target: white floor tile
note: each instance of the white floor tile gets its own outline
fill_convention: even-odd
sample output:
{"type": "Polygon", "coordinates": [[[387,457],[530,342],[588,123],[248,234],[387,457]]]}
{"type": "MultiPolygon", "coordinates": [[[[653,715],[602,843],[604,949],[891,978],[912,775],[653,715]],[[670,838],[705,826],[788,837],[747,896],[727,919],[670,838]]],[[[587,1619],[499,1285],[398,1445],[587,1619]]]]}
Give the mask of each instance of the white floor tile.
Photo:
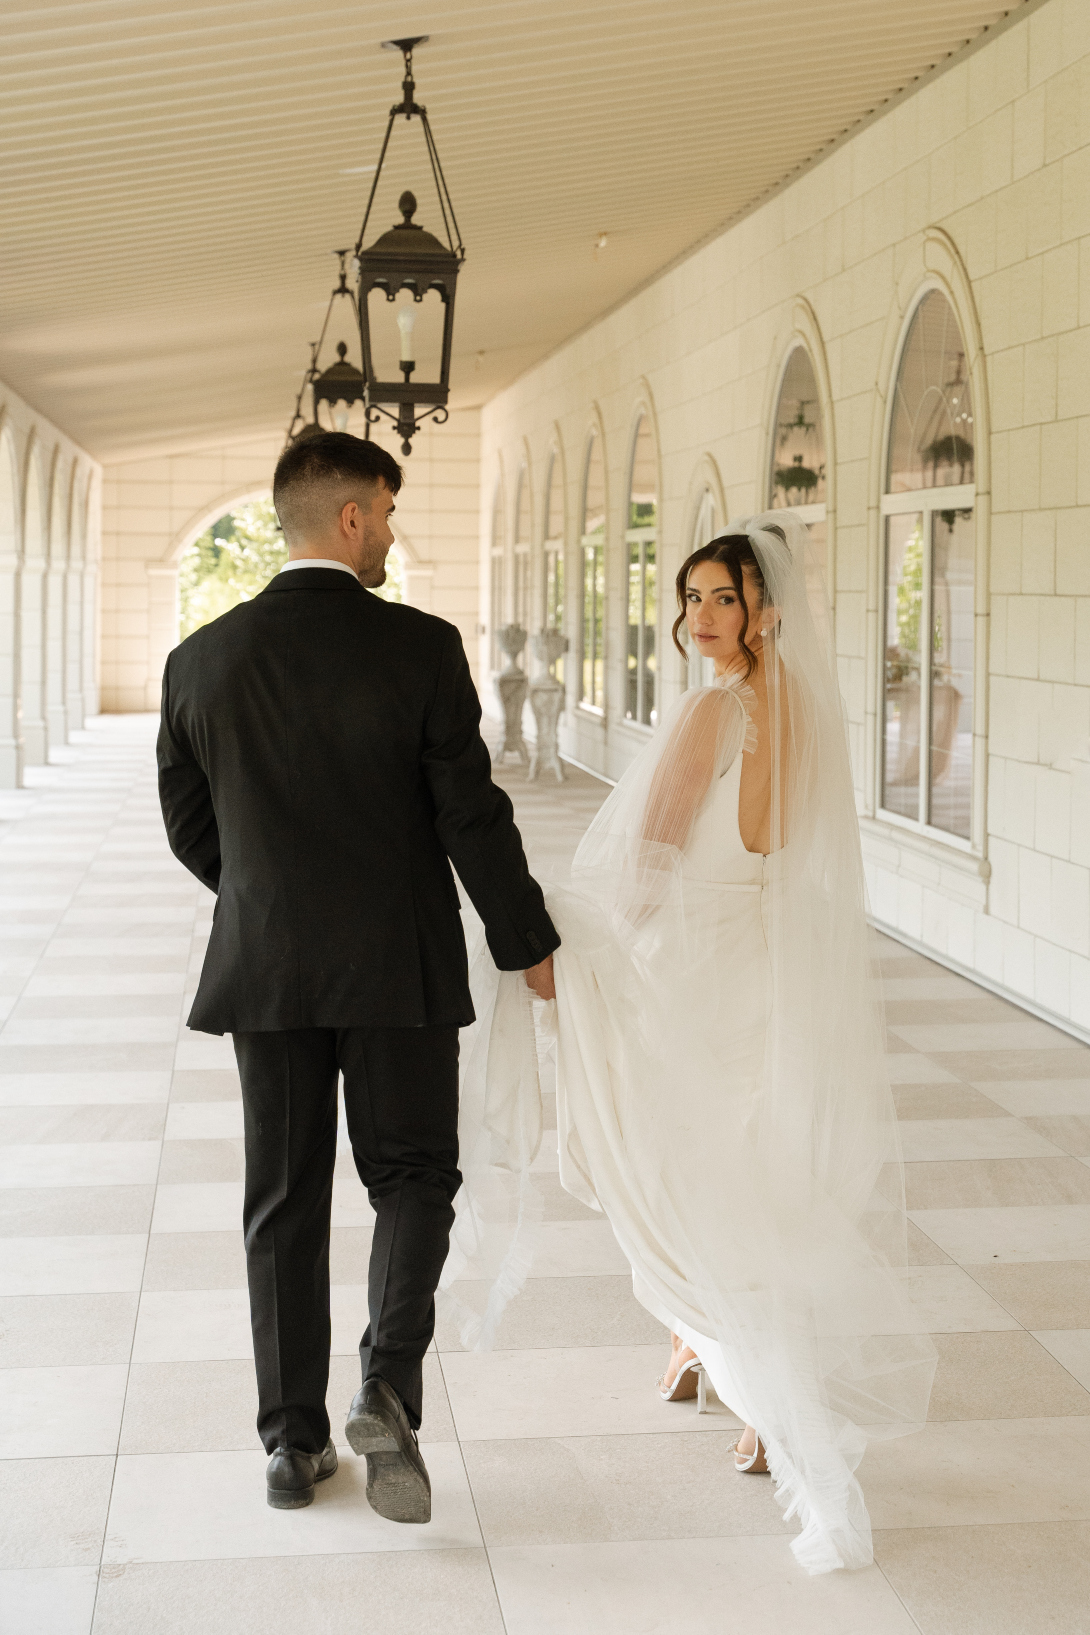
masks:
{"type": "Polygon", "coordinates": [[[333,1185],[331,1225],[335,1228],[357,1228],[370,1231],[373,1227],[375,1217],[364,1188],[357,1176],[351,1175],[335,1180],[333,1185]]]}
{"type": "Polygon", "coordinates": [[[249,1360],[253,1354],[247,1290],[243,1289],[230,1290],[147,1292],[142,1294],[136,1328],[132,1361],[140,1363],[215,1360],[249,1360]]]}
{"type": "Polygon", "coordinates": [[[154,1185],[158,1169],[161,1143],[157,1141],[104,1141],[92,1143],[47,1143],[0,1146],[0,1186],[12,1188],[41,1187],[81,1187],[101,1185],[154,1185]]]}
{"type": "Polygon", "coordinates": [[[76,975],[49,974],[43,971],[35,974],[27,984],[23,994],[29,998],[53,998],[99,996],[152,996],[181,994],[184,983],[184,972],[133,972],[129,973],[89,972],[76,975]]]}
{"type": "Polygon", "coordinates": [[[910,1218],[953,1259],[967,1265],[1000,1262],[1090,1259],[1090,1205],[1053,1205],[911,1211],[910,1218]]]}
{"type": "Polygon", "coordinates": [[[442,1366],[458,1435],[463,1440],[478,1440],[650,1433],[723,1432],[737,1427],[738,1422],[716,1402],[705,1416],[697,1414],[695,1403],[662,1403],[654,1384],[668,1361],[669,1343],[664,1331],[662,1346],[601,1347],[442,1354],[442,1366]]]}
{"type": "Polygon", "coordinates": [[[112,1563],[477,1547],[482,1543],[462,1462],[456,1443],[422,1445],[433,1488],[433,1519],[427,1526],[406,1526],[384,1520],[372,1511],[365,1498],[366,1462],[347,1454],[334,1477],[318,1485],[314,1505],[300,1511],[274,1511],[265,1502],[265,1452],[241,1452],[122,1456],[118,1461],[103,1560],[112,1563]]]}
{"type": "Polygon", "coordinates": [[[214,1102],[186,1102],[172,1101],[168,1109],[164,1136],[164,1140],[220,1139],[241,1137],[244,1132],[242,1103],[240,1099],[214,1102]]]}
{"type": "Polygon", "coordinates": [[[169,1072],[120,1071],[116,1072],[91,1071],[83,1073],[20,1073],[0,1074],[0,1105],[19,1106],[65,1106],[119,1104],[166,1101],[169,1095],[171,1076],[169,1072]]]}
{"type": "Polygon", "coordinates": [[[189,952],[190,940],[188,936],[141,936],[132,934],[113,936],[66,936],[53,938],[43,957],[43,967],[48,970],[50,960],[62,958],[108,959],[121,955],[131,958],[185,958],[189,952]]]}
{"type": "Polygon", "coordinates": [[[127,1364],[0,1370],[0,1459],[19,1459],[106,1454],[116,1451],[128,1371],[127,1364]]]}
{"type": "Polygon", "coordinates": [[[162,1016],[91,1017],[9,1020],[3,1029],[3,1042],[7,1045],[128,1044],[155,1043],[173,1043],[177,1033],[177,1019],[172,1015],[162,1016]]]}
{"type": "Polygon", "coordinates": [[[152,1233],[175,1232],[241,1230],[243,1198],[243,1182],[205,1182],[192,1183],[160,1184],[157,1189],[151,1229],[152,1233]]]}
{"type": "Polygon", "coordinates": [[[904,1052],[887,1054],[885,1060],[890,1083],[894,1085],[911,1084],[956,1083],[956,1077],[926,1056],[914,1051],[904,1052]]]}
{"type": "Polygon", "coordinates": [[[175,1069],[197,1069],[226,1067],[234,1069],[237,1065],[231,1038],[228,1034],[222,1037],[186,1031],[179,1037],[175,1061],[175,1069]]]}
{"type": "Polygon", "coordinates": [[[614,1275],[630,1272],[630,1265],[619,1246],[608,1221],[601,1220],[544,1222],[535,1231],[531,1277],[614,1275]]]}
{"type": "Polygon", "coordinates": [[[928,1024],[891,1024],[888,1031],[924,1053],[993,1051],[1007,1049],[1015,1050],[1070,1049],[1072,1042],[1070,1036],[1042,1021],[1029,1017],[1020,1017],[1018,1011],[1013,1011],[1013,1020],[1001,1022],[928,1024]]]}
{"type": "Polygon", "coordinates": [[[98,1581],[98,1568],[93,1566],[10,1569],[0,1573],[0,1635],[89,1635],[98,1581]]]}
{"type": "Polygon", "coordinates": [[[140,1288],[148,1238],[141,1234],[0,1238],[0,1295],[15,1295],[132,1292],[140,1288]]]}
{"type": "Polygon", "coordinates": [[[903,1156],[906,1162],[1065,1156],[1063,1151],[1027,1127],[1016,1118],[982,1118],[964,1119],[910,1119],[901,1121],[899,1128],[903,1156]]]}
{"type": "Polygon", "coordinates": [[[1048,1331],[1035,1331],[1035,1337],[1080,1384],[1090,1391],[1090,1329],[1065,1329],[1048,1331]]]}
{"type": "Polygon", "coordinates": [[[725,1539],[679,1540],[497,1548],[488,1552],[508,1635],[657,1635],[675,1631],[690,1635],[814,1635],[918,1635],[917,1627],[878,1568],[811,1578],[795,1563],[787,1538],[751,1536],[725,1539]]]}

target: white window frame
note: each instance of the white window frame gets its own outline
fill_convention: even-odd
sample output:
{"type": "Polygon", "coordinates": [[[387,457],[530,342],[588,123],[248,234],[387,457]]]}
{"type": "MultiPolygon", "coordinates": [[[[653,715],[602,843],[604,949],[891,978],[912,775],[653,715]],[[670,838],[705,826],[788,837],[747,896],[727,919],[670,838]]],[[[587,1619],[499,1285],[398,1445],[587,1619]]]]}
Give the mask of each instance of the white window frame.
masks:
{"type": "MultiPolygon", "coordinates": [[[[883,494],[880,501],[879,586],[878,689],[875,816],[883,823],[965,854],[979,857],[981,848],[971,839],[886,809],[881,803],[885,778],[885,744],[886,722],[885,686],[887,595],[887,518],[897,515],[921,513],[924,542],[921,600],[925,615],[921,620],[921,640],[929,642],[926,658],[921,652],[920,741],[917,811],[927,809],[930,778],[931,706],[932,684],[930,654],[933,571],[933,513],[948,510],[972,510],[975,527],[979,528],[975,483],[883,494]]],[[[971,769],[970,802],[975,803],[979,776],[978,757],[983,751],[974,731],[971,769]]],[[[974,643],[973,666],[974,692],[978,683],[979,669],[976,645],[980,632],[974,615],[974,643]]],[[[976,813],[970,804],[970,837],[974,828],[976,813]]],[[[974,608],[976,597],[975,574],[979,551],[974,558],[974,608]]]]}

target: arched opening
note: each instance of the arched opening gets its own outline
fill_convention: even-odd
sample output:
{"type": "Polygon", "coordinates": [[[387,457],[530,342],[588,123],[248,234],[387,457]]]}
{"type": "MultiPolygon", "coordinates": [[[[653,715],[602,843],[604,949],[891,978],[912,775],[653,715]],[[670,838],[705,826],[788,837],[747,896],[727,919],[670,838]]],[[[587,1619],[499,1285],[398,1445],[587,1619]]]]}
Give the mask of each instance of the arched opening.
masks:
{"type": "Polygon", "coordinates": [[[826,436],[815,370],[808,348],[799,342],[789,353],[781,380],[776,409],[770,469],[768,476],[769,507],[793,509],[808,526],[809,538],[806,566],[806,577],[812,609],[822,628],[828,627],[830,587],[824,585],[827,554],[827,527],[826,436]]]}
{"type": "MultiPolygon", "coordinates": [[[[204,529],[182,553],[178,566],[179,612],[179,640],[262,591],[287,560],[288,552],[270,496],[250,498],[226,512],[204,529]]],[[[387,559],[385,584],[374,593],[393,601],[404,601],[401,554],[393,547],[387,559]]]]}
{"type": "Polygon", "coordinates": [[[530,495],[527,465],[523,463],[519,470],[516,493],[514,547],[514,608],[514,623],[529,633],[531,616],[530,596],[531,588],[531,544],[530,495]]]}
{"type": "MultiPolygon", "coordinates": [[[[0,605],[14,610],[17,591],[18,533],[17,482],[14,444],[9,427],[0,424],[0,605]]],[[[20,786],[22,769],[21,740],[19,732],[19,688],[18,653],[14,643],[8,643],[6,651],[0,651],[0,788],[16,788],[20,786]]]]}
{"type": "Polygon", "coordinates": [[[881,806],[885,814],[968,841],[972,835],[975,560],[975,419],[964,342],[953,307],[943,291],[931,288],[919,301],[906,331],[897,367],[887,450],[884,514],[881,806]]]}
{"type": "Polygon", "coordinates": [[[47,739],[44,709],[45,681],[44,581],[46,554],[41,466],[39,448],[35,437],[26,467],[23,514],[23,560],[19,589],[19,661],[24,765],[43,765],[47,759],[47,739]]]}
{"type": "Polygon", "coordinates": [[[45,581],[45,711],[48,746],[53,749],[67,742],[67,714],[65,698],[65,611],[68,546],[68,507],[70,488],[70,467],[58,450],[55,456],[51,478],[47,535],[48,543],[48,560],[45,581]]]}
{"type": "Polygon", "coordinates": [[[658,721],[657,662],[658,580],[658,512],[656,451],[648,414],[642,413],[633,443],[626,524],[627,581],[627,603],[625,720],[652,728],[658,721]]]}
{"type": "MultiPolygon", "coordinates": [[[[562,632],[565,623],[564,588],[564,531],[563,482],[559,450],[554,446],[550,451],[546,471],[543,532],[543,594],[544,628],[562,632]]],[[[564,685],[564,659],[561,655],[550,669],[557,681],[564,685]]]]}
{"type": "Polygon", "coordinates": [[[604,710],[605,521],[605,477],[600,438],[596,430],[590,434],[584,463],[580,531],[582,562],[582,589],[583,601],[581,625],[580,706],[601,714],[604,710]]]}
{"type": "Polygon", "coordinates": [[[490,667],[493,672],[498,672],[501,668],[502,657],[498,642],[498,632],[505,623],[505,553],[502,480],[497,479],[493,499],[490,548],[490,603],[489,607],[490,667]]]}

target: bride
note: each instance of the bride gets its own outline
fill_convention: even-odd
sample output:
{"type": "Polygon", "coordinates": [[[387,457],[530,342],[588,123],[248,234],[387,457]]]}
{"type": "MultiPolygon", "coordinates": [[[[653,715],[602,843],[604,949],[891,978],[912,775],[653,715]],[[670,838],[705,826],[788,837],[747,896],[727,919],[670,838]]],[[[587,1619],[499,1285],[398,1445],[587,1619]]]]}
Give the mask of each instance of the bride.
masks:
{"type": "MultiPolygon", "coordinates": [[[[867,1565],[872,1558],[870,1524],[855,1472],[869,1438],[903,1435],[924,1423],[935,1361],[932,1343],[918,1332],[895,1268],[905,1263],[903,1176],[868,939],[858,825],[833,654],[809,610],[805,569],[806,527],[789,512],[769,513],[693,552],[677,576],[679,618],[696,650],[714,662],[715,681],[688,691],[610,795],[578,846],[570,888],[546,893],[562,942],[555,956],[557,1123],[560,1181],[571,1194],[605,1213],[631,1266],[635,1295],[673,1334],[673,1351],[659,1389],[677,1401],[701,1363],[722,1402],[747,1423],[735,1459],[740,1470],[770,1470],[780,1504],[802,1524],[791,1548],[810,1573],[867,1565]]],[[[467,1057],[463,1099],[463,1252],[448,1265],[448,1285],[493,1230],[496,1268],[485,1332],[524,1276],[533,1194],[528,1169],[541,1130],[526,985],[493,973],[467,1057]],[[496,1162],[508,1170],[503,1210],[496,1210],[496,1162]],[[517,1229],[494,1235],[502,1214],[517,1229]]]]}

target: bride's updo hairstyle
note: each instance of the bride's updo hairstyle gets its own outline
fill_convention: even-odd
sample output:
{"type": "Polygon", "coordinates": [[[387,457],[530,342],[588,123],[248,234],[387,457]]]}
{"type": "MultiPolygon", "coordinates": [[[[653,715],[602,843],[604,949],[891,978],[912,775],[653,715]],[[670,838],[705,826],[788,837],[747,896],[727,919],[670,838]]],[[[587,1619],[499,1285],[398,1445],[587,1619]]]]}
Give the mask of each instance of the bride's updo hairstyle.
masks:
{"type": "MultiPolygon", "coordinates": [[[[758,664],[756,655],[746,642],[744,632],[748,630],[749,610],[744,590],[743,572],[747,569],[758,586],[759,608],[764,606],[766,588],[763,573],[747,533],[720,536],[692,553],[681,566],[676,579],[676,586],[679,614],[672,627],[673,644],[684,659],[689,656],[679,639],[679,633],[686,620],[686,600],[689,576],[696,566],[704,562],[718,562],[726,566],[743,611],[743,633],[739,638],[739,645],[747,664],[745,680],[749,679],[758,664]]],[[[769,532],[781,533],[779,529],[770,527],[769,532]]]]}

